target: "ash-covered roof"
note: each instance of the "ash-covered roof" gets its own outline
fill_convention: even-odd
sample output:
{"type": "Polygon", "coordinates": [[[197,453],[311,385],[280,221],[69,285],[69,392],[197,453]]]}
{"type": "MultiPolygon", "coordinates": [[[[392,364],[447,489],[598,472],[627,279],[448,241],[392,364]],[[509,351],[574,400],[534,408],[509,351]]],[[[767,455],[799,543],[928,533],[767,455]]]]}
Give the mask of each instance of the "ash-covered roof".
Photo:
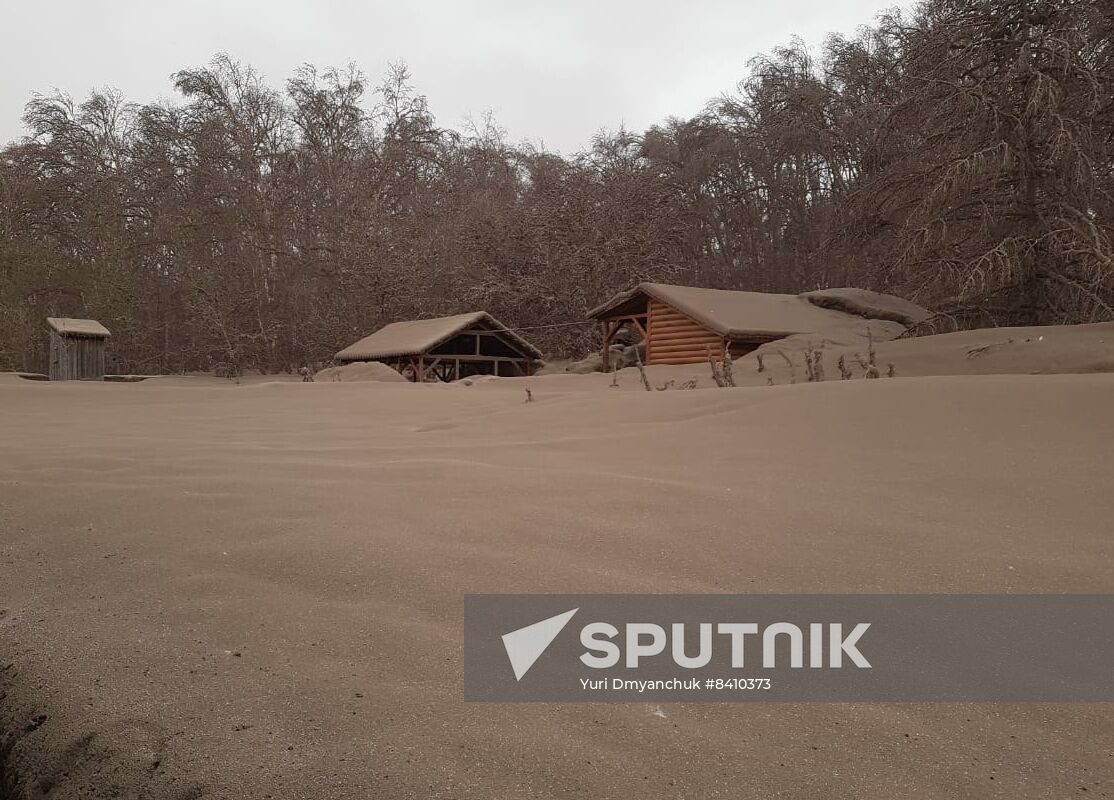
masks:
{"type": "Polygon", "coordinates": [[[738,339],[751,337],[782,338],[790,335],[828,330],[851,316],[882,319],[910,318],[914,321],[929,314],[914,304],[896,297],[855,289],[821,290],[800,295],[722,290],[654,283],[641,283],[587,312],[590,318],[603,318],[642,295],[653,298],[674,308],[705,327],[729,339],[738,339]]]}
{"type": "Polygon", "coordinates": [[[463,331],[477,326],[487,330],[495,331],[530,357],[541,359],[542,354],[537,348],[484,311],[480,311],[446,317],[392,323],[335,354],[335,361],[342,362],[373,360],[425,353],[463,331]]]}
{"type": "Polygon", "coordinates": [[[61,335],[91,338],[106,338],[111,336],[110,331],[100,323],[94,320],[86,319],[48,317],[46,321],[52,330],[61,335]]]}

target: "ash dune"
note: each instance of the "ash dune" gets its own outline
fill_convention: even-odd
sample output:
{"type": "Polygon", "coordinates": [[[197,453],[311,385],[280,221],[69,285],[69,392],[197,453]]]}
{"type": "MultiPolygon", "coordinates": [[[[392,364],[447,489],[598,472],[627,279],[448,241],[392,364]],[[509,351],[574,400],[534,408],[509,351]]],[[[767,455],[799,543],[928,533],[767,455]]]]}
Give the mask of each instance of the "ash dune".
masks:
{"type": "MultiPolygon", "coordinates": [[[[230,383],[171,377],[134,384],[50,384],[0,380],[0,713],[9,744],[7,780],[29,797],[395,798],[400,797],[952,798],[1106,796],[1114,792],[1114,720],[1102,705],[466,705],[461,699],[461,597],[470,592],[1110,592],[1114,586],[1110,445],[1114,438],[1114,374],[960,375],[788,385],[788,373],[757,373],[753,355],[736,362],[736,374],[761,385],[730,390],[643,392],[633,370],[620,374],[620,391],[606,389],[611,375],[562,375],[435,386],[388,382],[230,383]]],[[[879,362],[894,361],[901,376],[959,360],[974,371],[1075,372],[1084,352],[1095,370],[1106,363],[1111,326],[1080,326],[1044,349],[1005,329],[878,344],[879,362]]],[[[708,374],[686,367],[649,369],[654,382],[708,374]]]]}

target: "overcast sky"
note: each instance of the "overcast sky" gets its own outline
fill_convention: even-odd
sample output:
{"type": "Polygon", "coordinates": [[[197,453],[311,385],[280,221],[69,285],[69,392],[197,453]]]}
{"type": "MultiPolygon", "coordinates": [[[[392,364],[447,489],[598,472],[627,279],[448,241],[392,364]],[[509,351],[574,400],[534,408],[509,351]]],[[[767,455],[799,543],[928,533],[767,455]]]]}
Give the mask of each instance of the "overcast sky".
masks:
{"type": "Polygon", "coordinates": [[[65,91],[80,99],[96,87],[115,86],[131,101],[146,102],[174,96],[169,76],[178,69],[203,65],[221,50],[258,68],[272,85],[280,88],[298,65],[341,66],[354,61],[376,86],[388,62],[405,60],[418,90],[427,96],[440,124],[460,128],[468,114],[478,119],[489,109],[514,141],[527,140],[566,152],[582,149],[599,129],[625,126],[637,132],[671,115],[690,116],[712,98],[732,89],[745,72],[747,59],[797,35],[816,48],[830,31],[850,33],[888,7],[908,4],[895,0],[612,0],[256,0],[39,0],[21,0],[7,6],[0,62],[0,143],[22,136],[22,108],[33,92],[65,91]]]}

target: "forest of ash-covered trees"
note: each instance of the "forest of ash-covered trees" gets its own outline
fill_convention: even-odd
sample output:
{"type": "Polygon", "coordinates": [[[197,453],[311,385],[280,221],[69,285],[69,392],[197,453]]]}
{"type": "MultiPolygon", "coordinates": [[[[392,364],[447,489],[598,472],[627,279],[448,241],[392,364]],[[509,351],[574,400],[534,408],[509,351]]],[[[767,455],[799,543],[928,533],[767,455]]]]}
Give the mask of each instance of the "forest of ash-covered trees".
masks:
{"type": "MultiPolygon", "coordinates": [[[[36,369],[44,362],[46,316],[93,317],[112,329],[112,370],[150,373],[213,368],[220,363],[275,373],[326,359],[340,347],[392,320],[484,309],[514,328],[582,321],[587,308],[641,279],[785,293],[847,284],[893,292],[940,312],[931,330],[993,325],[1078,323],[1114,319],[1114,3],[1104,0],[927,0],[910,12],[885,14],[853,36],[833,36],[812,52],[797,41],[753,60],[740,83],[691,119],[669,119],[643,132],[601,132],[582,153],[567,156],[508,141],[493,119],[460,131],[441,127],[403,65],[370,82],[354,67],[324,70],[306,66],[278,88],[229,55],[173,75],[176,101],[139,106],[107,89],[84,99],[36,94],[25,108],[26,136],[0,151],[0,369],[36,369]]],[[[589,325],[533,330],[530,338],[553,354],[586,349],[597,332],[589,325]]]]}

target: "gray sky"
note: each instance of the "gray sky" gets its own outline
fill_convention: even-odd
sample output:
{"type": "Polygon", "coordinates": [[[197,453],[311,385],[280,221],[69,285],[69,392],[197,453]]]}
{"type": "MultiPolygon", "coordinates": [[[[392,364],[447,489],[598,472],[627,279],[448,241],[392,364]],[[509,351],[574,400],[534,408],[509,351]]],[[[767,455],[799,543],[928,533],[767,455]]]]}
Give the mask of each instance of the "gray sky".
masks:
{"type": "Polygon", "coordinates": [[[830,31],[850,33],[889,6],[908,4],[889,0],[577,0],[424,0],[420,2],[359,0],[42,0],[12,3],[5,13],[4,45],[0,50],[0,143],[21,136],[23,107],[32,92],[67,91],[80,100],[96,87],[115,86],[131,101],[145,102],[174,96],[169,77],[177,69],[204,65],[220,50],[256,67],[272,85],[280,88],[298,65],[343,66],[352,60],[377,86],[388,62],[404,59],[441,125],[460,128],[468,114],[478,119],[489,109],[514,142],[525,139],[570,153],[585,146],[598,129],[625,126],[638,132],[670,115],[691,116],[710,99],[732,89],[745,72],[747,59],[797,35],[816,48],[830,31]]]}

